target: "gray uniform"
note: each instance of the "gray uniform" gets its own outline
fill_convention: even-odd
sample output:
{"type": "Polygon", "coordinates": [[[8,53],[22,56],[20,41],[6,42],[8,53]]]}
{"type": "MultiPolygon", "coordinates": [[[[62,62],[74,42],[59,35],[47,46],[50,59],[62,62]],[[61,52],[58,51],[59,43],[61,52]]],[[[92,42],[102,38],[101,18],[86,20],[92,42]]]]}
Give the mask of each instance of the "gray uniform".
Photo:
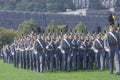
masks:
{"type": "Polygon", "coordinates": [[[61,48],[63,52],[62,53],[62,69],[65,70],[66,70],[67,67],[67,71],[70,71],[71,67],[71,51],[70,53],[71,49],[71,46],[70,39],[63,39],[61,42],[61,48]]]}
{"type": "Polygon", "coordinates": [[[47,42],[46,49],[48,60],[49,60],[48,67],[50,67],[50,71],[52,72],[53,71],[54,61],[54,41],[52,40],[48,40],[47,42]]]}
{"type": "MultiPolygon", "coordinates": [[[[119,33],[118,33],[114,31],[115,32],[111,32],[107,33],[108,43],[110,49],[109,54],[109,62],[110,66],[109,64],[110,73],[112,74],[113,73],[114,61],[114,55],[116,58],[115,57],[116,64],[116,73],[119,73],[120,71],[120,60],[119,47],[118,49],[120,41],[118,40],[120,40],[119,35],[119,33]],[[112,34],[111,35],[111,33],[112,33],[112,34]]],[[[106,44],[107,46],[107,43],[106,44]]]]}
{"type": "Polygon", "coordinates": [[[77,43],[78,39],[73,39],[71,45],[73,57],[73,66],[74,70],[77,70],[77,57],[78,47],[77,43]]]}
{"type": "Polygon", "coordinates": [[[44,56],[45,42],[41,39],[37,39],[35,42],[35,49],[37,52],[37,54],[35,54],[36,60],[36,67],[38,72],[41,71],[39,72],[43,72],[43,64],[44,56]]]}
{"type": "Polygon", "coordinates": [[[60,40],[56,40],[55,43],[55,64],[56,70],[60,70],[60,57],[61,53],[59,48],[60,42],[60,40]]]}
{"type": "Polygon", "coordinates": [[[96,65],[97,70],[98,69],[101,68],[99,69],[104,70],[104,54],[105,56],[104,49],[104,41],[101,39],[95,39],[94,41],[94,45],[93,46],[97,51],[95,53],[95,59],[96,63],[95,61],[96,65]]]}

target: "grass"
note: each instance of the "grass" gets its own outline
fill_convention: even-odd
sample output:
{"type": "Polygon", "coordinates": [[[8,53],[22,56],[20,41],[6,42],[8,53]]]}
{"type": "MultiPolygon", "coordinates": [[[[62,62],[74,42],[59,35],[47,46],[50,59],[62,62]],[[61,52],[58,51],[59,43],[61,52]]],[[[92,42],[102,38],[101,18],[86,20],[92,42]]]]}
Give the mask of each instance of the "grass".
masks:
{"type": "Polygon", "coordinates": [[[92,70],[84,70],[86,71],[81,70],[76,72],[50,72],[38,73],[33,71],[27,70],[18,69],[14,68],[12,64],[4,64],[0,59],[0,80],[120,80],[120,76],[119,75],[115,75],[115,71],[113,75],[109,74],[109,71],[108,70],[104,71],[92,70]]]}

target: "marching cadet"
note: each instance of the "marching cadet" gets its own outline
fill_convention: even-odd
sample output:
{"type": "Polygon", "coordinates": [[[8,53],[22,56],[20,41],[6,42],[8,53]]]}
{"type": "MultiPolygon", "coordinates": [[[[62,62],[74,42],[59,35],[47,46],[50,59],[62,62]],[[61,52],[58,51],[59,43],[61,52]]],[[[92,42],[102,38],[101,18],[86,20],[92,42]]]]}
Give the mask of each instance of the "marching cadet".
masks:
{"type": "MultiPolygon", "coordinates": [[[[21,65],[22,61],[21,60],[21,51],[23,51],[22,48],[21,44],[22,40],[22,38],[21,38],[17,40],[15,44],[16,44],[14,56],[15,56],[14,60],[15,58],[15,62],[16,68],[19,68],[19,63],[21,65]]],[[[21,67],[22,66],[20,66],[20,67],[21,67]]]]}
{"type": "Polygon", "coordinates": [[[6,63],[8,62],[8,56],[7,49],[7,45],[5,45],[4,57],[5,64],[6,63]]]}
{"type": "Polygon", "coordinates": [[[37,35],[37,39],[35,41],[35,49],[37,53],[36,59],[37,58],[38,59],[37,62],[37,67],[38,69],[37,70],[41,72],[43,72],[43,65],[44,55],[45,43],[41,37],[41,35],[37,35]]]}
{"type": "Polygon", "coordinates": [[[33,65],[32,63],[33,67],[33,70],[36,71],[37,69],[37,63],[36,59],[37,61],[36,57],[37,51],[36,53],[35,44],[35,40],[37,39],[37,35],[34,34],[33,37],[33,41],[32,46],[33,50],[32,55],[33,65]]]}
{"type": "Polygon", "coordinates": [[[15,50],[15,47],[13,42],[10,46],[11,58],[11,63],[13,63],[13,58],[15,50]]]}
{"type": "Polygon", "coordinates": [[[78,40],[77,41],[77,48],[78,46],[77,51],[77,69],[80,69],[82,64],[81,65],[81,60],[82,60],[80,48],[81,44],[81,35],[80,35],[78,40]]]}
{"type": "Polygon", "coordinates": [[[3,46],[0,52],[0,60],[2,58],[3,61],[3,47],[5,46],[3,46]]]}
{"type": "Polygon", "coordinates": [[[60,70],[60,47],[59,49],[61,38],[60,40],[59,36],[56,37],[55,46],[55,60],[56,70],[60,70]]]}
{"type": "Polygon", "coordinates": [[[53,72],[54,60],[54,44],[53,37],[50,36],[52,35],[48,35],[48,38],[46,48],[47,56],[49,61],[48,65],[49,63],[50,71],[53,72]]]}
{"type": "Polygon", "coordinates": [[[54,57],[53,62],[53,68],[57,67],[56,66],[55,63],[56,63],[55,59],[56,49],[56,45],[55,44],[57,35],[54,33],[51,35],[52,44],[53,46],[53,55],[54,53],[53,59],[54,57]]]}
{"type": "Polygon", "coordinates": [[[73,39],[71,43],[72,52],[73,56],[73,68],[75,72],[77,69],[77,54],[78,48],[77,44],[78,38],[77,34],[75,34],[73,39]]]}
{"type": "MultiPolygon", "coordinates": [[[[49,62],[47,50],[45,47],[45,56],[44,67],[47,72],[49,69],[49,62]]],[[[51,37],[47,34],[46,33],[46,37],[42,37],[45,38],[43,40],[45,41],[46,47],[48,45],[48,41],[51,40],[49,38],[51,37]]]]}
{"type": "Polygon", "coordinates": [[[94,41],[93,36],[90,36],[89,34],[88,39],[88,43],[86,44],[88,44],[87,48],[88,58],[88,67],[89,69],[93,69],[94,57],[94,51],[91,49],[93,44],[93,39],[94,41]]]}
{"type": "Polygon", "coordinates": [[[120,75],[120,58],[119,60],[120,57],[119,50],[118,46],[119,48],[119,42],[120,44],[119,38],[120,40],[119,35],[119,33],[114,30],[116,29],[112,26],[110,26],[109,29],[109,31],[106,36],[107,36],[107,40],[105,46],[105,48],[108,52],[109,50],[109,62],[110,66],[109,64],[110,73],[113,74],[113,71],[114,67],[113,69],[114,65],[114,55],[116,58],[115,57],[116,66],[116,74],[119,75],[120,75]]]}
{"type": "Polygon", "coordinates": [[[10,46],[8,45],[6,45],[6,55],[7,53],[6,58],[6,63],[8,63],[9,64],[11,60],[11,55],[10,46]]]}
{"type": "Polygon", "coordinates": [[[88,67],[88,65],[89,59],[88,59],[90,51],[89,46],[90,48],[90,43],[89,34],[86,34],[86,39],[85,37],[86,41],[86,47],[87,59],[87,63],[86,61],[87,65],[87,69],[88,67]]]}
{"type": "Polygon", "coordinates": [[[27,38],[27,42],[29,45],[28,44],[26,50],[28,50],[28,59],[29,61],[28,66],[30,70],[33,70],[33,64],[32,66],[33,60],[32,59],[33,47],[32,42],[33,44],[33,39],[29,37],[27,38]],[[31,40],[30,41],[30,39],[31,39],[31,40]]]}
{"type": "Polygon", "coordinates": [[[93,45],[93,49],[95,53],[95,59],[96,63],[95,61],[96,65],[96,69],[97,69],[101,68],[99,69],[104,70],[104,54],[105,56],[104,49],[104,40],[103,42],[102,37],[99,33],[96,37],[96,39],[94,41],[93,45]]]}
{"type": "Polygon", "coordinates": [[[22,49],[19,48],[20,40],[17,40],[16,45],[14,56],[14,66],[15,68],[19,68],[19,62],[20,58],[19,60],[20,55],[19,57],[19,51],[22,49]]]}
{"type": "Polygon", "coordinates": [[[87,45],[86,47],[87,43],[87,39],[85,35],[81,37],[81,43],[80,48],[80,52],[82,59],[83,60],[81,60],[83,65],[83,69],[87,69],[87,45]]]}
{"type": "Polygon", "coordinates": [[[67,40],[70,45],[69,53],[67,55],[67,71],[70,71],[72,68],[72,61],[71,63],[72,59],[72,55],[73,57],[71,45],[73,37],[73,36],[72,32],[71,35],[70,33],[67,40]]]}
{"type": "Polygon", "coordinates": [[[26,62],[25,57],[25,53],[26,53],[25,49],[25,45],[24,38],[21,38],[18,45],[19,51],[19,55],[18,53],[20,61],[21,69],[26,69],[26,63],[25,60],[26,62]]]}
{"type": "Polygon", "coordinates": [[[27,39],[26,37],[26,41],[27,49],[26,47],[27,55],[27,59],[29,59],[25,62],[27,62],[27,69],[33,69],[31,68],[31,64],[32,60],[31,62],[32,58],[32,54],[31,45],[31,40],[32,40],[30,36],[28,35],[27,39]],[[31,53],[30,51],[31,49],[31,53]]]}
{"type": "Polygon", "coordinates": [[[15,60],[16,48],[16,44],[17,40],[13,40],[15,41],[10,45],[12,45],[11,49],[12,48],[11,50],[13,58],[13,63],[15,68],[15,60]]]}
{"type": "Polygon", "coordinates": [[[33,66],[34,58],[34,40],[35,39],[31,38],[29,48],[28,46],[29,52],[29,60],[30,70],[33,70],[33,66]]]}
{"type": "MultiPolygon", "coordinates": [[[[108,63],[105,63],[105,55],[106,57],[105,51],[105,47],[104,50],[104,60],[103,58],[104,62],[103,66],[104,64],[104,70],[106,65],[109,66],[109,56],[107,54],[107,58],[106,62],[108,63]]],[[[103,34],[102,33],[101,38],[103,41],[103,46],[106,47],[104,46],[105,34],[103,34]]]]}
{"type": "Polygon", "coordinates": [[[106,33],[105,34],[104,33],[102,38],[104,41],[104,50],[105,54],[104,61],[105,68],[109,68],[109,50],[108,52],[105,48],[105,44],[107,43],[105,43],[107,40],[107,36],[105,35],[106,33]]]}
{"type": "Polygon", "coordinates": [[[5,44],[1,50],[1,54],[4,64],[6,62],[5,59],[6,52],[5,51],[5,44]]]}
{"type": "Polygon", "coordinates": [[[2,57],[2,49],[4,48],[1,48],[0,53],[0,60],[2,57]]]}
{"type": "Polygon", "coordinates": [[[46,38],[44,33],[44,31],[41,37],[41,38],[43,42],[44,48],[43,61],[43,65],[44,71],[46,68],[45,69],[46,65],[46,63],[45,65],[47,58],[48,60],[46,53],[46,38]]]}
{"type": "Polygon", "coordinates": [[[62,55],[60,45],[61,47],[61,41],[63,37],[60,33],[59,38],[59,42],[60,40],[59,44],[59,48],[58,46],[60,52],[59,56],[60,62],[60,71],[62,68],[62,55]]]}
{"type": "Polygon", "coordinates": [[[70,60],[71,56],[70,52],[71,54],[70,49],[71,51],[70,39],[69,39],[67,34],[64,34],[63,39],[61,41],[60,47],[62,55],[62,69],[65,70],[66,70],[66,66],[67,66],[67,70],[70,71],[70,60]]]}
{"type": "Polygon", "coordinates": [[[29,48],[30,42],[27,36],[27,39],[25,36],[24,40],[24,44],[25,56],[25,65],[26,69],[29,69],[29,53],[30,55],[29,51],[28,46],[29,48]]]}

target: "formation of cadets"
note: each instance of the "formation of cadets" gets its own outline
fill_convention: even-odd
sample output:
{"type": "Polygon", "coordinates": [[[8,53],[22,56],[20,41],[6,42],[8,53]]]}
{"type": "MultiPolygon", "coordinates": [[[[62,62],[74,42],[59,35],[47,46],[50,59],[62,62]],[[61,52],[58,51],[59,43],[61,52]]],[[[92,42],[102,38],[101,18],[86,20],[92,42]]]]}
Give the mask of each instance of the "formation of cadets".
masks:
{"type": "Polygon", "coordinates": [[[115,29],[114,27],[110,26],[109,28],[109,32],[108,32],[105,34],[88,35],[68,34],[61,35],[50,34],[46,35],[42,34],[37,35],[31,34],[26,37],[23,37],[13,41],[15,42],[10,45],[4,45],[1,51],[1,55],[3,59],[3,62],[8,63],[13,63],[15,68],[27,69],[30,70],[38,72],[49,71],[53,72],[54,71],[58,70],[59,71],[71,71],[93,69],[99,69],[103,71],[104,70],[108,68],[110,69],[110,73],[113,74],[114,64],[114,55],[115,57],[115,62],[116,70],[116,74],[120,74],[120,62],[119,43],[119,34],[115,29]]]}

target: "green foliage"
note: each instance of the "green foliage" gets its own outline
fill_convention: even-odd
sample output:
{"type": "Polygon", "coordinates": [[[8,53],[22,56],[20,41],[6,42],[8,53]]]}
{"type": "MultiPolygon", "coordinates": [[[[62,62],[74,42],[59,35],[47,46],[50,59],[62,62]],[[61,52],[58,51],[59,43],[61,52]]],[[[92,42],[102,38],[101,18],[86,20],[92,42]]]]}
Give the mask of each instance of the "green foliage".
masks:
{"type": "Polygon", "coordinates": [[[66,29],[66,25],[57,25],[57,24],[53,19],[47,27],[46,26],[45,33],[62,33],[60,32],[65,33],[66,29]]]}
{"type": "MultiPolygon", "coordinates": [[[[68,25],[58,25],[53,19],[47,27],[46,26],[45,33],[58,33],[56,34],[62,33],[66,33],[68,30],[69,32],[68,25]]],[[[77,25],[76,26],[73,30],[73,31],[77,30],[79,34],[80,33],[83,31],[83,32],[87,32],[87,27],[83,24],[81,23],[77,25]]]]}
{"type": "Polygon", "coordinates": [[[1,9],[7,10],[5,9],[9,10],[13,10],[26,11],[33,11],[44,12],[48,11],[46,12],[57,12],[66,11],[67,8],[74,9],[74,7],[72,3],[72,0],[0,0],[0,5],[1,3],[0,8],[1,9]]]}
{"type": "MultiPolygon", "coordinates": [[[[30,11],[45,12],[57,12],[66,11],[66,9],[74,9],[72,10],[83,8],[82,6],[76,7],[75,6],[74,4],[73,6],[73,1],[71,0],[0,0],[0,9],[4,10],[8,9],[6,10],[13,10],[26,11],[30,11]]],[[[104,9],[106,8],[102,6],[101,3],[102,1],[95,0],[91,2],[90,3],[89,8],[96,9],[104,9]]],[[[115,8],[116,7],[119,11],[120,7],[120,1],[118,0],[117,0],[115,8]]]]}
{"type": "Polygon", "coordinates": [[[68,30],[66,26],[67,25],[58,25],[58,29],[57,32],[60,33],[64,33],[68,30]]]}
{"type": "Polygon", "coordinates": [[[72,0],[48,0],[48,2],[46,6],[48,12],[58,12],[63,11],[61,12],[66,11],[66,9],[74,9],[74,7],[72,3],[72,0]]]}
{"type": "Polygon", "coordinates": [[[119,23],[120,22],[116,21],[115,20],[114,27],[116,27],[120,28],[120,25],[118,25],[119,23]]]}
{"type": "Polygon", "coordinates": [[[3,45],[10,44],[13,42],[14,38],[16,35],[16,31],[15,31],[12,29],[10,29],[0,28],[0,49],[1,49],[3,45]]]}
{"type": "Polygon", "coordinates": [[[76,30],[76,32],[81,34],[82,33],[86,33],[88,29],[87,26],[86,26],[81,22],[74,27],[76,28],[73,28],[73,32],[75,32],[76,30]]]}
{"type": "Polygon", "coordinates": [[[26,20],[21,24],[19,24],[18,28],[18,32],[21,34],[28,34],[33,31],[37,33],[40,33],[41,31],[40,27],[37,25],[33,19],[29,19],[31,20],[26,20]]]}
{"type": "Polygon", "coordinates": [[[12,29],[10,29],[0,28],[0,49],[1,49],[3,45],[10,44],[13,42],[14,38],[14,37],[19,36],[19,37],[23,35],[23,34],[27,35],[28,34],[32,31],[36,33],[40,33],[41,31],[40,26],[39,28],[33,19],[29,20],[26,20],[21,24],[19,26],[17,31],[16,31],[12,29]]]}
{"type": "Polygon", "coordinates": [[[109,31],[109,27],[107,26],[106,25],[103,29],[103,33],[105,33],[109,31]]]}
{"type": "Polygon", "coordinates": [[[56,23],[53,19],[47,27],[46,26],[45,32],[48,33],[54,33],[58,28],[56,23]]]}

